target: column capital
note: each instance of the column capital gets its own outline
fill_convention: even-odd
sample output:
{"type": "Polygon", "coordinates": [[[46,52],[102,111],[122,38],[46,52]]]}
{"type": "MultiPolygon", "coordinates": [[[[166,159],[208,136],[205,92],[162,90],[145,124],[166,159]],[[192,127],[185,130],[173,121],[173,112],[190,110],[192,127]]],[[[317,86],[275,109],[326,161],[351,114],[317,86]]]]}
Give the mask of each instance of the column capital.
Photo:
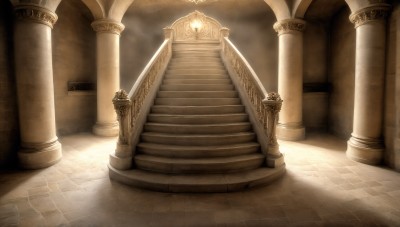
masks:
{"type": "Polygon", "coordinates": [[[21,4],[16,6],[14,11],[15,13],[16,19],[21,20],[29,21],[46,25],[52,29],[58,18],[56,14],[48,9],[39,6],[28,4],[21,4]]]}
{"type": "Polygon", "coordinates": [[[125,27],[122,23],[113,20],[105,19],[98,19],[100,20],[95,20],[91,25],[95,32],[96,31],[98,33],[113,33],[119,35],[121,34],[125,27]]]}
{"type": "Polygon", "coordinates": [[[355,28],[370,22],[380,20],[386,20],[390,10],[390,5],[388,4],[375,4],[377,5],[370,6],[357,11],[353,13],[349,16],[349,20],[355,25],[355,28]]]}
{"type": "Polygon", "coordinates": [[[280,35],[289,33],[298,32],[303,32],[306,26],[306,22],[304,20],[298,19],[286,19],[276,22],[273,26],[274,30],[280,35]]]}

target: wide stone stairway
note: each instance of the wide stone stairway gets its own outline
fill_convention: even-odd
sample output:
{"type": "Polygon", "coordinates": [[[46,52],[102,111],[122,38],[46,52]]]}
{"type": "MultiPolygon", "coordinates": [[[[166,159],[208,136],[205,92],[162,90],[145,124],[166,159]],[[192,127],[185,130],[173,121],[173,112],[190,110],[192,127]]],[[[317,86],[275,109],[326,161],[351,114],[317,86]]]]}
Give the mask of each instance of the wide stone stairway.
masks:
{"type": "Polygon", "coordinates": [[[248,115],[239,95],[233,84],[220,56],[220,43],[174,43],[172,57],[146,122],[138,144],[134,158],[134,169],[119,174],[114,177],[126,183],[154,190],[177,192],[218,192],[235,191],[261,184],[266,183],[281,175],[284,168],[272,169],[265,166],[266,156],[261,153],[259,144],[248,115]]]}

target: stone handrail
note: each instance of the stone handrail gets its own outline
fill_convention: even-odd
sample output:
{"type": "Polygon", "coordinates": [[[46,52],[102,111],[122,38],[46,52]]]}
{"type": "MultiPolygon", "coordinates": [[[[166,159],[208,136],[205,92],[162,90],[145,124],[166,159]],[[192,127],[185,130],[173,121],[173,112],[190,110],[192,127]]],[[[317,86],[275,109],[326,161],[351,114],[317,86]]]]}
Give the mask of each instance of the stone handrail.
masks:
{"type": "Polygon", "coordinates": [[[257,133],[259,135],[259,139],[263,152],[267,157],[267,165],[273,167],[278,166],[283,164],[283,159],[278,146],[276,135],[276,127],[278,119],[278,115],[283,102],[278,93],[273,92],[267,93],[264,87],[256,74],[248,62],[228,38],[228,32],[227,30],[221,40],[222,52],[222,57],[233,80],[240,93],[242,98],[247,105],[250,105],[249,111],[250,109],[249,115],[257,120],[260,124],[255,124],[257,133]],[[260,139],[260,135],[264,135],[266,136],[260,139]]]}
{"type": "Polygon", "coordinates": [[[162,76],[168,64],[172,54],[171,43],[173,40],[167,37],[158,50],[144,69],[136,81],[128,94],[123,90],[116,92],[113,102],[118,117],[119,125],[119,135],[115,155],[110,155],[110,163],[113,167],[121,170],[131,168],[132,162],[132,158],[135,152],[134,150],[147,115],[150,110],[151,105],[162,78],[162,76]]]}

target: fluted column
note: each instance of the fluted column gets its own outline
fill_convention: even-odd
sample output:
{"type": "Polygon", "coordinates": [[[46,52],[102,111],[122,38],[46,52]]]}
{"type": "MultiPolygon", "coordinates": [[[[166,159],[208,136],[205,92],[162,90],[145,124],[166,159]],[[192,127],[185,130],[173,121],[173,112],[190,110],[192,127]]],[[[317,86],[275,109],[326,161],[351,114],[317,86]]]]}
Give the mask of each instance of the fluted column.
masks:
{"type": "Polygon", "coordinates": [[[350,159],[367,164],[378,164],[381,162],[384,148],[382,137],[383,101],[385,62],[385,48],[386,30],[385,21],[389,10],[389,6],[385,4],[377,4],[377,5],[360,10],[350,15],[350,21],[355,24],[356,32],[356,52],[355,75],[355,92],[353,126],[353,130],[352,135],[348,142],[347,151],[347,155],[350,159]]]}
{"type": "Polygon", "coordinates": [[[282,106],[282,109],[279,116],[279,120],[277,128],[277,138],[284,140],[300,140],[305,138],[305,130],[302,121],[302,106],[303,84],[303,31],[305,27],[305,21],[298,19],[287,19],[275,23],[274,28],[278,34],[279,38],[279,57],[278,80],[278,92],[285,101],[282,106]]]}
{"type": "Polygon", "coordinates": [[[16,19],[14,33],[15,64],[19,114],[21,144],[18,152],[19,162],[21,167],[29,169],[36,169],[50,166],[59,161],[62,156],[62,149],[56,134],[53,79],[51,30],[57,19],[57,15],[49,9],[32,4],[17,4],[15,7],[15,13],[16,19]]]}
{"type": "Polygon", "coordinates": [[[97,121],[93,129],[93,133],[100,136],[115,136],[119,133],[117,118],[112,101],[114,94],[120,89],[120,59],[119,46],[120,34],[124,29],[124,25],[116,21],[108,19],[100,19],[93,22],[92,26],[97,35],[97,121]]]}

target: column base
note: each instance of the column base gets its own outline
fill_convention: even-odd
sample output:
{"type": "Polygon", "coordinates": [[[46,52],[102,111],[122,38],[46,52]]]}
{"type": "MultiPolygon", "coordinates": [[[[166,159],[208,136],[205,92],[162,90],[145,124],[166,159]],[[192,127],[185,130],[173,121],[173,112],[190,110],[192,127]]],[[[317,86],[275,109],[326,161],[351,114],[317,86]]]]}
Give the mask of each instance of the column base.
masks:
{"type": "Polygon", "coordinates": [[[133,159],[132,161],[132,156],[122,158],[120,157],[115,156],[114,154],[110,154],[109,164],[114,168],[120,170],[124,170],[131,169],[132,167],[133,159]]]}
{"type": "Polygon", "coordinates": [[[278,124],[276,130],[277,138],[281,140],[293,141],[304,140],[305,138],[305,130],[304,126],[289,126],[282,124],[278,124]]]}
{"type": "Polygon", "coordinates": [[[351,160],[366,164],[373,165],[377,165],[381,163],[383,155],[384,149],[382,142],[380,140],[372,139],[363,139],[357,138],[352,136],[348,141],[347,143],[347,147],[346,156],[351,160]]]}
{"type": "Polygon", "coordinates": [[[37,144],[29,146],[29,148],[21,148],[18,152],[19,166],[25,169],[39,169],[48,167],[53,165],[61,160],[62,156],[62,147],[60,143],[56,140],[56,141],[51,143],[45,144],[37,144]]]}
{"type": "Polygon", "coordinates": [[[280,167],[284,165],[285,165],[284,158],[284,157],[281,153],[281,155],[277,157],[268,155],[267,160],[267,166],[271,168],[275,168],[280,167]]]}
{"type": "Polygon", "coordinates": [[[93,127],[93,134],[97,135],[98,136],[109,137],[118,136],[119,132],[119,126],[117,121],[114,123],[101,123],[97,122],[93,127]]]}

